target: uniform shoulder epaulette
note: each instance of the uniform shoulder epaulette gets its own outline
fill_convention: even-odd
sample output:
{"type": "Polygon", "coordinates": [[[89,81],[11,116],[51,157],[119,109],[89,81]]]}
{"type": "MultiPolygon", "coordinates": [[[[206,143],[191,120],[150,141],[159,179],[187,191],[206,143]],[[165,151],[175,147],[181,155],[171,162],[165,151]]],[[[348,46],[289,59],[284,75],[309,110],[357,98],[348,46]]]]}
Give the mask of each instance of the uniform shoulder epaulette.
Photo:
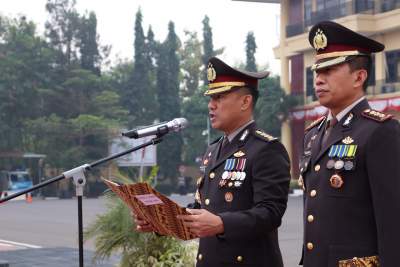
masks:
{"type": "Polygon", "coordinates": [[[367,109],[362,112],[362,114],[363,116],[369,119],[371,119],[379,122],[383,122],[392,118],[394,116],[390,114],[386,114],[376,110],[371,109],[367,109]]]}
{"type": "Polygon", "coordinates": [[[277,140],[277,138],[270,135],[264,132],[263,130],[258,129],[254,131],[256,137],[258,137],[263,140],[270,142],[271,141],[277,140]]]}
{"type": "Polygon", "coordinates": [[[305,129],[306,132],[310,130],[321,123],[322,121],[326,119],[326,116],[323,116],[314,121],[307,127],[305,129]]]}

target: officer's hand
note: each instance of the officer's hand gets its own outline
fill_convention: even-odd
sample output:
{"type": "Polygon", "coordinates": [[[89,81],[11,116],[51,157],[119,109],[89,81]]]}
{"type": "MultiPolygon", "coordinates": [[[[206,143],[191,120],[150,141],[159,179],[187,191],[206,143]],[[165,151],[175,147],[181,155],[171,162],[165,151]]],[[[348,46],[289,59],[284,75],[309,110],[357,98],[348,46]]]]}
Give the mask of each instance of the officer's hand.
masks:
{"type": "Polygon", "coordinates": [[[222,220],[219,216],[215,215],[204,209],[186,209],[192,215],[181,215],[177,218],[183,220],[184,225],[188,227],[193,234],[198,237],[213,236],[217,234],[221,234],[224,232],[224,228],[222,220]]]}
{"type": "Polygon", "coordinates": [[[131,214],[135,222],[136,226],[136,231],[143,232],[153,232],[154,230],[152,226],[146,221],[141,218],[131,211],[131,214]]]}

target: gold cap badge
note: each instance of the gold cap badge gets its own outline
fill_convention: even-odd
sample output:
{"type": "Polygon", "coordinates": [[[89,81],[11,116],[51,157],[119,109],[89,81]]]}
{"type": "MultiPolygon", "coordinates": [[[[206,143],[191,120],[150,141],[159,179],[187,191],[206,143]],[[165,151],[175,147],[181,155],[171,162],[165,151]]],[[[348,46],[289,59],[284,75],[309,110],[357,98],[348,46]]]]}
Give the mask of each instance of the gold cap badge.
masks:
{"type": "Polygon", "coordinates": [[[208,64],[207,73],[207,78],[209,82],[211,82],[216,79],[216,72],[214,68],[211,63],[208,64]]]}
{"type": "Polygon", "coordinates": [[[321,29],[318,29],[316,32],[316,33],[313,40],[314,47],[317,51],[321,49],[324,49],[327,45],[327,38],[326,36],[321,29]]]}

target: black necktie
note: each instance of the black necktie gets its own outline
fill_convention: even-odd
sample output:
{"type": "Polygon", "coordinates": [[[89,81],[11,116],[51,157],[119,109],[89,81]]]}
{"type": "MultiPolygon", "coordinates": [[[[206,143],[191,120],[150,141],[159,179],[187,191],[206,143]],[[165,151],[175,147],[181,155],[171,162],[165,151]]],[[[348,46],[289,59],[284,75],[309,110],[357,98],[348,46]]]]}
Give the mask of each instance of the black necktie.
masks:
{"type": "Polygon", "coordinates": [[[324,146],[333,128],[337,123],[338,122],[336,118],[337,117],[333,117],[332,119],[328,121],[326,126],[322,141],[321,146],[324,146]]]}
{"type": "Polygon", "coordinates": [[[225,136],[221,144],[220,150],[218,158],[222,157],[226,152],[227,154],[227,152],[229,148],[229,144],[230,144],[229,140],[227,136],[225,136]]]}

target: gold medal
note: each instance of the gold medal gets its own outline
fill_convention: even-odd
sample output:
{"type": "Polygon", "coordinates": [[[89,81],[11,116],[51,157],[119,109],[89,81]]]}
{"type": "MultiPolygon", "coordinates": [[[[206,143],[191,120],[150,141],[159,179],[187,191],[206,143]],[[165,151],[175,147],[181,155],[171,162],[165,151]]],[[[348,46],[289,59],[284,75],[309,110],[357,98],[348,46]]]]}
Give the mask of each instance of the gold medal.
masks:
{"type": "Polygon", "coordinates": [[[225,201],[228,202],[232,202],[233,200],[233,194],[230,192],[226,192],[225,195],[225,201]]]}
{"type": "Polygon", "coordinates": [[[344,183],[343,179],[342,178],[339,174],[334,174],[330,179],[330,183],[332,187],[338,189],[342,187],[344,183]]]}

